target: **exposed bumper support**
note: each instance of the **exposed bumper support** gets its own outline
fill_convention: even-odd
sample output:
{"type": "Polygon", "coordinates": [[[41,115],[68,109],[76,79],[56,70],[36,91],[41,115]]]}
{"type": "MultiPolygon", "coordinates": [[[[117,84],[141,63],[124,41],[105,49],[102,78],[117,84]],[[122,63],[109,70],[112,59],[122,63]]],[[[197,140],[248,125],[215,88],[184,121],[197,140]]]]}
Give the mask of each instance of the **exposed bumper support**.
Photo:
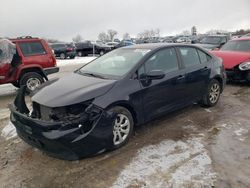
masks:
{"type": "MultiPolygon", "coordinates": [[[[16,98],[14,103],[10,105],[11,115],[11,121],[14,125],[16,127],[18,135],[26,142],[31,145],[43,151],[52,156],[63,159],[70,160],[77,160],[81,158],[95,154],[105,150],[111,147],[112,142],[113,138],[113,127],[112,125],[115,119],[116,114],[102,110],[100,114],[97,119],[93,122],[92,127],[88,132],[83,132],[84,125],[76,122],[69,124],[65,126],[64,122],[58,121],[55,122],[51,121],[44,121],[36,118],[32,118],[26,105],[24,99],[25,88],[22,87],[16,98]]],[[[88,109],[89,113],[94,107],[93,105],[88,109]]]]}

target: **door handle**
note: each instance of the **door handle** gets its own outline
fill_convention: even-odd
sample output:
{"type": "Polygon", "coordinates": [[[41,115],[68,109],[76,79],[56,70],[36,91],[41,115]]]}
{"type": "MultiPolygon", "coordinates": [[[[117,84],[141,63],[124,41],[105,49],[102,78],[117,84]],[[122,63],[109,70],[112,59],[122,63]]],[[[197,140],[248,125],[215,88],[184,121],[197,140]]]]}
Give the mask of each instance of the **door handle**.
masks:
{"type": "Polygon", "coordinates": [[[177,78],[177,80],[181,80],[185,78],[185,75],[179,75],[177,78]]]}
{"type": "Polygon", "coordinates": [[[208,70],[208,67],[206,66],[201,70],[208,70]]]}

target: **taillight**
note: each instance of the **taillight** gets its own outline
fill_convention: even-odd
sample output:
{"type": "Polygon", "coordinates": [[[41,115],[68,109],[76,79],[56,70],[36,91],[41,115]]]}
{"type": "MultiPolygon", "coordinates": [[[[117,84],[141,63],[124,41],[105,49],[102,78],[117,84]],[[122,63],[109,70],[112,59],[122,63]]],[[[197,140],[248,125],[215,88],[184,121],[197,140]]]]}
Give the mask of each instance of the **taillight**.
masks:
{"type": "Polygon", "coordinates": [[[68,48],[65,50],[69,51],[73,51],[73,48],[68,48]]]}

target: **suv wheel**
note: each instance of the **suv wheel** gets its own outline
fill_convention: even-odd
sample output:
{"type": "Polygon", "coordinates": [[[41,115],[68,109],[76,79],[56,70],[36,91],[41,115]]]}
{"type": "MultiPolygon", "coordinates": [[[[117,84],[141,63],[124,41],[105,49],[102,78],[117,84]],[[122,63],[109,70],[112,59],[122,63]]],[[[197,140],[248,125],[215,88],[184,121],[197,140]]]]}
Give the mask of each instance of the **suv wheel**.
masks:
{"type": "Polygon", "coordinates": [[[221,86],[219,82],[217,80],[213,79],[214,80],[211,80],[208,86],[207,91],[205,95],[202,100],[202,104],[207,107],[211,107],[216,105],[219,100],[221,92],[221,86]]]}
{"type": "Polygon", "coordinates": [[[126,108],[118,106],[111,108],[109,111],[117,113],[117,116],[114,122],[113,123],[113,142],[112,140],[113,145],[111,149],[116,149],[121,147],[127,143],[133,131],[134,123],[133,118],[131,114],[126,108]]]}
{"type": "Polygon", "coordinates": [[[66,59],[66,55],[63,53],[60,54],[60,59],[66,59]]]}
{"type": "Polygon", "coordinates": [[[29,72],[27,73],[26,73],[21,77],[20,82],[20,86],[25,85],[27,86],[27,92],[29,93],[33,91],[43,83],[44,81],[43,77],[39,74],[35,72],[29,72]]]}

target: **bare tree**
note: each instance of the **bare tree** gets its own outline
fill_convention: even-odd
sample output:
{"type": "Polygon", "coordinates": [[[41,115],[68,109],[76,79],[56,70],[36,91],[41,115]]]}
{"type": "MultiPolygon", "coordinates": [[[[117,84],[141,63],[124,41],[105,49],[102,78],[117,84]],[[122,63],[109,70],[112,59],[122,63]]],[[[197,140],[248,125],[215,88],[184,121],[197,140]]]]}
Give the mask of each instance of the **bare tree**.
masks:
{"type": "Polygon", "coordinates": [[[72,41],[76,43],[81,42],[83,39],[81,35],[79,34],[76,35],[76,36],[72,38],[72,41]]]}
{"type": "Polygon", "coordinates": [[[49,43],[58,43],[61,42],[57,39],[55,39],[49,38],[51,39],[45,38],[43,36],[43,39],[47,41],[49,43]]]}
{"type": "Polygon", "coordinates": [[[129,34],[130,33],[124,33],[123,35],[123,39],[126,40],[130,40],[131,38],[129,34]]]}
{"type": "Polygon", "coordinates": [[[143,39],[151,39],[156,37],[160,37],[160,30],[158,27],[157,29],[145,30],[142,32],[138,34],[138,38],[143,39]]]}
{"type": "Polygon", "coordinates": [[[109,40],[109,35],[104,32],[102,32],[98,35],[98,39],[101,41],[105,42],[109,40]]]}
{"type": "Polygon", "coordinates": [[[228,31],[216,29],[212,29],[208,31],[205,33],[211,35],[222,34],[228,34],[228,31]]]}
{"type": "Polygon", "coordinates": [[[192,34],[191,33],[189,30],[185,30],[183,31],[182,31],[180,35],[188,36],[192,34]]]}
{"type": "Polygon", "coordinates": [[[118,32],[112,29],[109,29],[107,32],[108,36],[109,34],[109,38],[112,42],[114,39],[114,38],[118,33],[118,32]]]}

